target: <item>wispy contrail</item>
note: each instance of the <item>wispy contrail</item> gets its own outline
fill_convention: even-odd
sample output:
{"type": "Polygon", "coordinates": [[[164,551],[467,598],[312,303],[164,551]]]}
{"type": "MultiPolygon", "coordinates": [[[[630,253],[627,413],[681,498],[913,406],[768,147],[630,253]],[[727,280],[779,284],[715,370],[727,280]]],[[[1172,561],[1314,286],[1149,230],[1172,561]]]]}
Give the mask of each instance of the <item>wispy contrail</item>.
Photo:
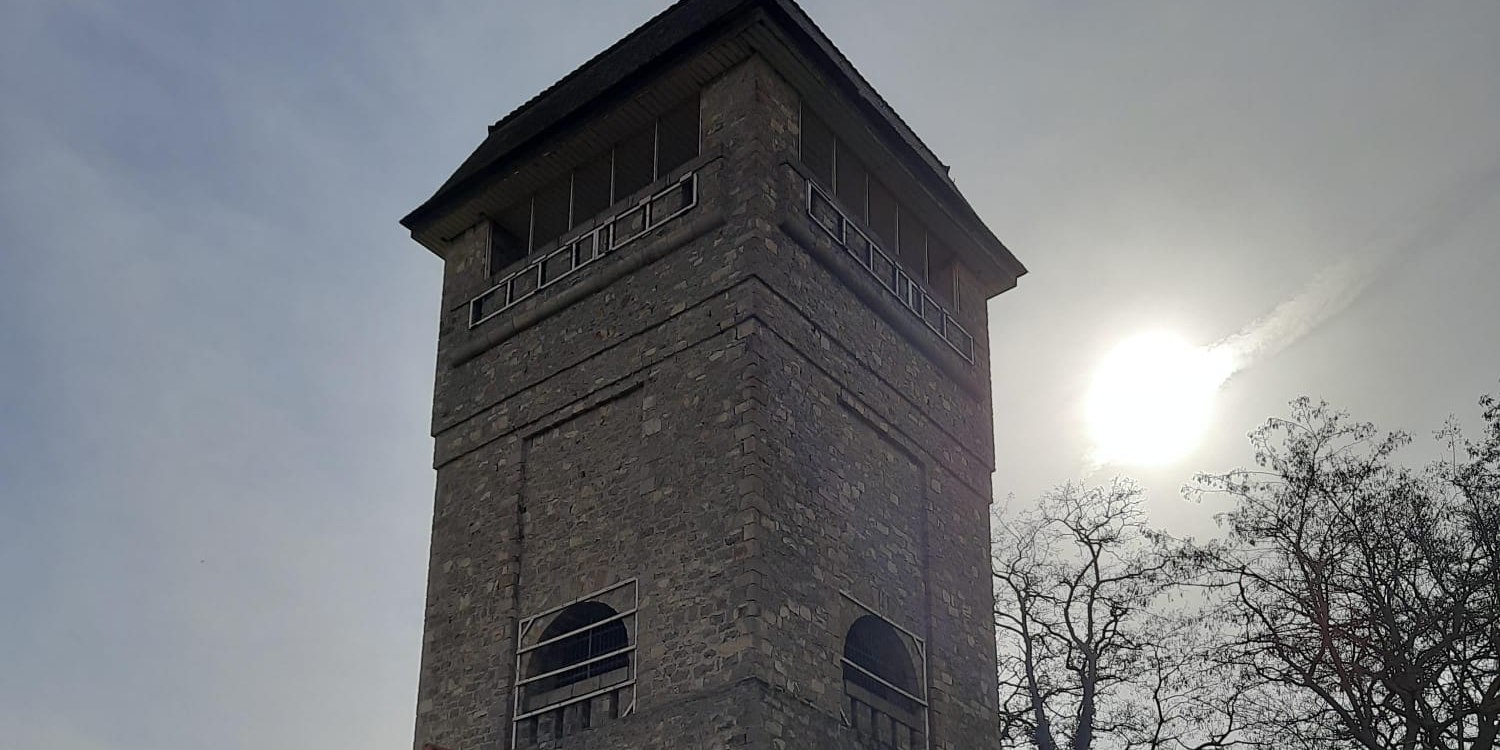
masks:
{"type": "Polygon", "coordinates": [[[1277,353],[1348,307],[1378,277],[1390,260],[1382,258],[1356,260],[1351,258],[1326,268],[1295,296],[1278,304],[1272,311],[1250,323],[1239,331],[1209,346],[1209,350],[1226,354],[1230,365],[1229,375],[1244,369],[1252,363],[1277,353]]]}
{"type": "Polygon", "coordinates": [[[1237,332],[1206,348],[1225,357],[1232,364],[1228,376],[1280,351],[1346,309],[1377,279],[1399,259],[1416,251],[1431,248],[1445,241],[1477,211],[1489,203],[1500,184],[1500,163],[1460,184],[1440,198],[1428,212],[1425,220],[1357,257],[1350,257],[1323,270],[1297,295],[1279,304],[1268,313],[1237,332]]]}

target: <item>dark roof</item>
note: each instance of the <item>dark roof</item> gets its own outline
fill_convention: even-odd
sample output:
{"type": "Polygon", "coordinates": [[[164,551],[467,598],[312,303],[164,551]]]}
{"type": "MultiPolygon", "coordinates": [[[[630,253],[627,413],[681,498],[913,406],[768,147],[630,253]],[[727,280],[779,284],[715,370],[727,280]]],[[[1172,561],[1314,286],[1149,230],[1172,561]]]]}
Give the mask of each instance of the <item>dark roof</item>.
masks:
{"type": "Polygon", "coordinates": [[[401,223],[409,228],[463,189],[465,185],[508,154],[548,131],[559,122],[576,116],[602,94],[628,79],[636,77],[675,48],[688,42],[716,25],[739,15],[739,11],[760,4],[761,0],[680,0],[521,105],[490,127],[486,138],[429,199],[403,219],[401,223]]]}
{"type": "Polygon", "coordinates": [[[529,145],[566,121],[586,117],[607,92],[630,81],[646,78],[673,58],[673,53],[724,28],[758,7],[767,11],[810,60],[828,73],[828,82],[852,97],[877,122],[883,122],[892,136],[905,143],[923,167],[913,171],[949,201],[994,244],[989,250],[1017,277],[1027,270],[984,225],[982,220],[953,183],[947,169],[793,0],[680,0],[490,126],[487,137],[431,197],[400,221],[415,233],[437,213],[468,196],[509,154],[529,145]]]}

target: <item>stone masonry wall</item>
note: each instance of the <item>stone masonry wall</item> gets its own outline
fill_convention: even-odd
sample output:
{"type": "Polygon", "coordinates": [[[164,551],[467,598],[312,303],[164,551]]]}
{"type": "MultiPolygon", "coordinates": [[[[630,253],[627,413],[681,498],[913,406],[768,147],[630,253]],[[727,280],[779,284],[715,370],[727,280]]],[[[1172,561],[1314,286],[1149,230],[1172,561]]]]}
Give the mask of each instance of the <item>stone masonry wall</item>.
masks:
{"type": "MultiPolygon", "coordinates": [[[[696,737],[693,747],[740,747],[749,742],[752,704],[731,695],[745,688],[757,611],[744,569],[754,537],[743,532],[748,433],[743,324],[749,317],[741,260],[756,191],[764,192],[738,159],[753,97],[744,67],[731,71],[702,90],[704,153],[697,162],[700,203],[695,209],[501,316],[520,315],[592,274],[605,274],[660,242],[681,246],[457,366],[451,363],[496,320],[469,331],[463,307],[476,285],[472,280],[448,280],[440,338],[434,421],[438,478],[415,744],[431,743],[456,750],[487,750],[509,747],[518,620],[625,578],[638,578],[640,601],[636,638],[639,685],[634,715],[564,739],[557,747],[662,747],[673,734],[696,737]]],[[[456,239],[446,266],[448,275],[483,274],[484,228],[456,239]]]]}
{"type": "MultiPolygon", "coordinates": [[[[822,256],[784,231],[767,234],[763,252],[749,252],[758,329],[750,347],[767,395],[767,523],[765,624],[779,702],[771,715],[785,730],[776,747],[853,747],[838,722],[841,680],[838,662],[847,625],[861,613],[842,591],[926,640],[932,747],[939,748],[990,747],[997,742],[994,644],[989,566],[988,512],[993,462],[984,306],[967,297],[960,317],[979,342],[975,364],[944,356],[942,346],[923,349],[870,307],[853,293],[848,279],[870,282],[841,251],[825,243],[822,256]],[[854,271],[840,275],[832,263],[846,261],[854,271]],[[964,384],[950,374],[956,370],[970,379],[964,384]]],[[[761,84],[769,117],[765,154],[776,193],[773,227],[801,224],[814,242],[831,243],[806,217],[806,182],[796,167],[797,95],[770,69],[761,84]]]]}
{"type": "MultiPolygon", "coordinates": [[[[992,459],[987,370],[981,361],[967,387],[947,375],[955,363],[934,361],[866,305],[782,225],[805,218],[795,164],[796,96],[767,63],[752,57],[702,90],[704,153],[697,162],[700,204],[687,214],[501,316],[522,316],[589,277],[628,268],[630,256],[666,242],[676,249],[468,359],[459,356],[501,321],[468,330],[464,303],[483,282],[484,227],[455,238],[446,266],[433,425],[438,476],[415,742],[460,750],[509,748],[519,620],[625,578],[639,580],[636,713],[548,745],[557,748],[858,748],[857,740],[839,720],[842,636],[863,602],[925,640],[934,748],[968,748],[994,745],[994,663],[986,529],[992,459]]],[[[983,341],[983,306],[967,304],[966,326],[983,341]]]]}

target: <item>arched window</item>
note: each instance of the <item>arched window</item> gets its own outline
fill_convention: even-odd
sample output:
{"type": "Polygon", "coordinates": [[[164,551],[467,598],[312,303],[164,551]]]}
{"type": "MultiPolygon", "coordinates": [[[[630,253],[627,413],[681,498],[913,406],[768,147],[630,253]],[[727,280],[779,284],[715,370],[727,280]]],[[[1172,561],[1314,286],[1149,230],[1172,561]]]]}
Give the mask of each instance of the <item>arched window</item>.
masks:
{"type": "Polygon", "coordinates": [[[603,603],[590,601],[572,605],[558,614],[542,633],[541,645],[533,656],[529,676],[540,679],[533,683],[531,689],[538,692],[547,692],[598,676],[606,675],[629,667],[629,638],[624,621],[613,608],[603,603]]]}
{"type": "Polygon", "coordinates": [[[858,734],[878,747],[916,748],[925,746],[925,705],[919,672],[908,644],[911,640],[882,618],[867,614],[856,620],[846,634],[842,658],[845,693],[845,718],[858,734]]]}
{"type": "Polygon", "coordinates": [[[564,605],[521,619],[518,624],[516,678],[511,748],[546,746],[556,740],[629,715],[635,708],[637,614],[640,606],[635,578],[623,580],[564,605]]]}
{"type": "Polygon", "coordinates": [[[848,631],[844,644],[845,678],[886,699],[898,697],[888,686],[892,685],[911,696],[917,693],[917,682],[910,655],[901,635],[888,623],[874,615],[865,615],[857,620],[848,631]]]}

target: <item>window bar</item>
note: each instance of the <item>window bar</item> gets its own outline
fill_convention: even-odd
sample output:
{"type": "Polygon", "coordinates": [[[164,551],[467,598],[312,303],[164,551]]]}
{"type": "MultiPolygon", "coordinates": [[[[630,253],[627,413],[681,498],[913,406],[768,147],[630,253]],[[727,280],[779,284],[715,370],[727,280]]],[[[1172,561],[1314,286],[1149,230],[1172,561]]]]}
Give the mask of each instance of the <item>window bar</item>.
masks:
{"type": "MultiPolygon", "coordinates": [[[[621,719],[633,711],[635,706],[634,675],[637,665],[631,662],[632,677],[625,681],[527,712],[521,712],[523,690],[512,690],[513,701],[511,729],[511,745],[515,747],[522,722],[550,711],[617,691],[623,695],[626,688],[631,688],[630,705],[619,710],[621,719]]],[[[558,613],[575,604],[596,599],[628,587],[634,596],[629,611],[616,616],[622,618],[627,615],[633,615],[639,611],[639,591],[636,578],[632,577],[591,592],[520,620],[518,626],[520,637],[524,637],[538,619],[558,613]]],[[[524,649],[518,649],[515,658],[515,674],[521,674],[523,653],[546,644],[540,643],[524,649]]],[[[546,642],[551,643],[584,629],[580,628],[546,642]]],[[[616,618],[608,618],[584,627],[593,627],[616,618]]]]}
{"type": "Polygon", "coordinates": [[[838,195],[838,187],[839,171],[838,167],[839,157],[839,140],[835,137],[831,145],[830,156],[831,172],[829,176],[830,189],[834,195],[838,195]]]}
{"type": "Polygon", "coordinates": [[[859,228],[839,213],[839,221],[844,230],[844,238],[845,246],[862,266],[868,271],[874,274],[873,258],[874,246],[859,228]],[[847,240],[852,236],[860,238],[858,243],[851,243],[847,240]],[[859,244],[858,252],[852,249],[854,244],[859,244]]]}
{"type": "Polygon", "coordinates": [[[528,220],[527,237],[524,244],[525,249],[525,253],[529,254],[533,247],[532,241],[534,237],[535,213],[535,193],[528,199],[528,220]]]}
{"type": "MultiPolygon", "coordinates": [[[[623,648],[584,660],[572,663],[565,667],[545,673],[522,679],[516,682],[517,687],[523,685],[572,671],[581,667],[635,651],[637,647],[633,644],[623,648]]],[[[627,669],[631,668],[627,665],[627,669]]]]}
{"type": "MultiPolygon", "coordinates": [[[[634,686],[637,681],[633,678],[624,682],[601,688],[579,696],[574,696],[540,708],[516,715],[513,719],[513,725],[525,720],[560,708],[587,700],[612,692],[634,686]]],[[[621,717],[625,715],[622,709],[621,717]]]]}
{"type": "Polygon", "coordinates": [[[905,250],[901,241],[901,207],[899,203],[894,204],[894,218],[891,243],[894,247],[894,254],[899,258],[904,254],[905,250]]]}
{"type": "MultiPolygon", "coordinates": [[[[522,623],[527,627],[536,620],[559,612],[575,604],[596,599],[622,588],[636,584],[639,579],[632,577],[600,589],[596,590],[574,599],[523,619],[522,623]]],[[[637,591],[635,603],[631,608],[632,612],[638,609],[638,593],[637,591]]]]}
{"type": "Polygon", "coordinates": [[[530,274],[532,278],[530,280],[532,285],[530,290],[525,292],[520,298],[522,301],[536,293],[540,287],[541,275],[540,270],[542,266],[538,263],[533,263],[522,270],[518,276],[530,274]]]}
{"type": "Polygon", "coordinates": [[[551,251],[538,260],[534,265],[538,268],[538,279],[537,290],[541,290],[556,280],[555,277],[549,277],[546,273],[546,263],[556,255],[558,250],[568,248],[564,245],[551,251]]]}
{"type": "MultiPolygon", "coordinates": [[[[958,325],[941,303],[926,293],[921,284],[904,271],[898,263],[873,242],[837,207],[832,207],[837,220],[834,228],[826,225],[818,218],[817,201],[821,199],[833,206],[830,198],[809,179],[807,210],[815,225],[821,228],[854,257],[910,310],[923,320],[924,324],[935,332],[967,361],[973,362],[973,338],[958,325]],[[876,272],[876,256],[891,266],[894,271],[888,276],[876,272]],[[856,253],[850,233],[856,232],[865,243],[864,253],[856,253]],[[956,342],[950,328],[961,331],[965,339],[956,342]],[[936,321],[928,319],[927,309],[932,307],[932,314],[936,321]]],[[[923,235],[923,258],[924,268],[931,264],[927,253],[929,236],[923,235]]],[[[955,276],[955,298],[957,284],[955,276]]]]}
{"type": "Polygon", "coordinates": [[[923,319],[927,326],[942,336],[942,321],[945,316],[945,313],[935,298],[925,292],[922,292],[923,310],[923,319]]]}
{"type": "Polygon", "coordinates": [[[929,286],[935,286],[932,280],[932,260],[930,252],[931,248],[930,228],[924,233],[923,240],[923,277],[929,286]]]}
{"type": "MultiPolygon", "coordinates": [[[[471,300],[469,304],[469,327],[473,328],[586,265],[696,207],[698,202],[696,172],[687,172],[666,188],[642,199],[638,204],[603,220],[597,227],[571,239],[543,257],[514,272],[471,300]],[[651,216],[651,202],[669,195],[673,190],[687,190],[687,195],[682,206],[664,217],[651,216]],[[620,236],[615,230],[619,228],[621,219],[639,211],[639,230],[628,236],[620,236]],[[569,253],[570,267],[550,278],[546,274],[546,264],[563,253],[569,253]],[[504,288],[503,304],[480,315],[475,314],[488,296],[504,288]],[[515,283],[528,273],[532,273],[535,284],[531,291],[517,295],[515,283]],[[591,236],[593,240],[592,254],[586,260],[580,257],[580,245],[591,236]]],[[[528,227],[528,243],[535,224],[535,197],[529,202],[528,227]]],[[[613,183],[613,153],[611,159],[611,179],[613,183]]],[[[570,186],[570,216],[573,209],[570,186]]]]}
{"type": "Polygon", "coordinates": [[[889,682],[862,666],[842,656],[841,661],[844,665],[852,667],[867,676],[875,680],[884,686],[913,701],[925,709],[928,705],[926,701],[889,682]]]}
{"type": "Polygon", "coordinates": [[[629,616],[636,614],[637,610],[634,608],[607,618],[592,622],[535,644],[518,649],[518,653],[526,653],[560,641],[577,634],[599,626],[621,620],[629,616]]]}
{"type": "Polygon", "coordinates": [[[871,243],[871,250],[872,258],[878,257],[882,263],[889,267],[889,271],[881,275],[879,279],[883,286],[894,294],[898,294],[898,271],[894,261],[880,246],[871,243]]]}

